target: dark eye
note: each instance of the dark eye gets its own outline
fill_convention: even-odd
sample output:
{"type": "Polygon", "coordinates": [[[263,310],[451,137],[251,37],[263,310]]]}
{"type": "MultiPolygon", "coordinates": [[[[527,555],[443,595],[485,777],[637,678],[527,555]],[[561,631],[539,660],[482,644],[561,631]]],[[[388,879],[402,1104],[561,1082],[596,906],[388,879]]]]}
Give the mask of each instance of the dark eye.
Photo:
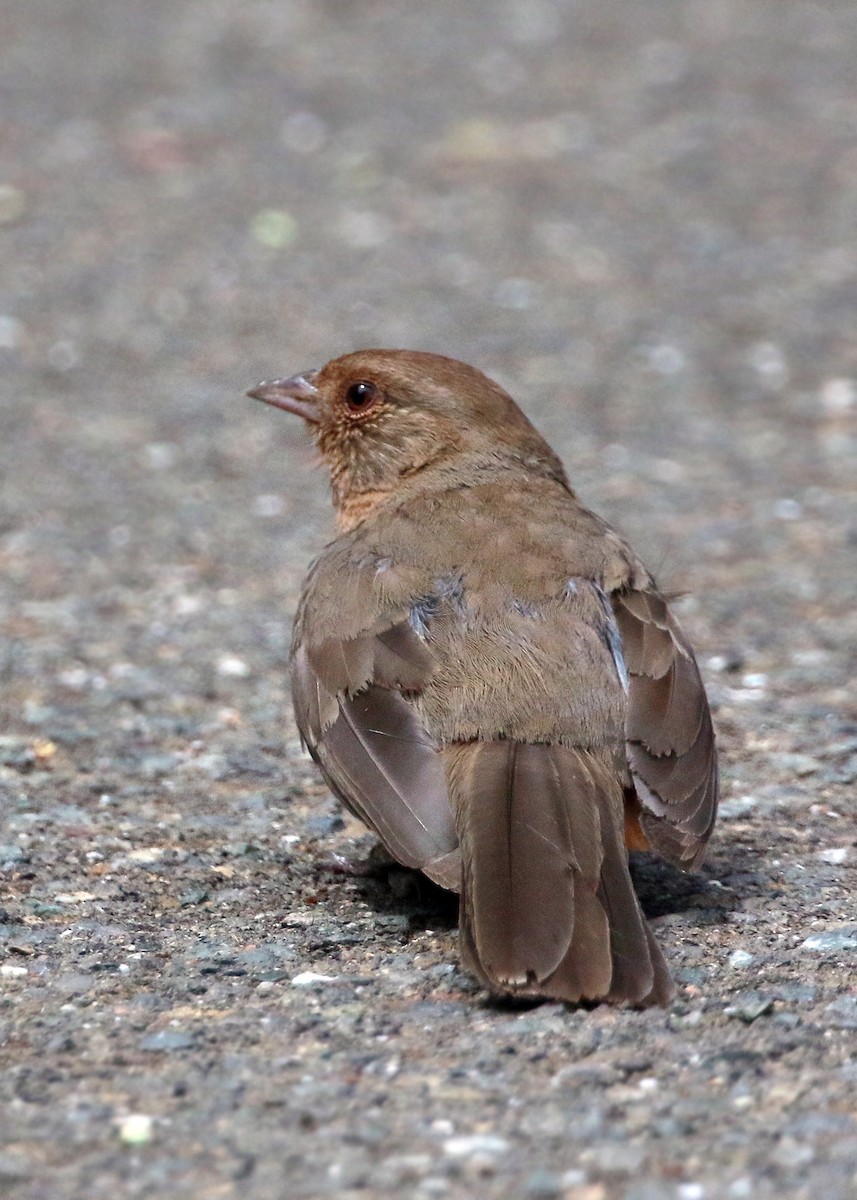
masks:
{"type": "Polygon", "coordinates": [[[349,408],[353,411],[365,411],[376,401],[378,394],[378,389],[374,384],[364,381],[352,383],[348,388],[346,394],[346,401],[349,408]]]}

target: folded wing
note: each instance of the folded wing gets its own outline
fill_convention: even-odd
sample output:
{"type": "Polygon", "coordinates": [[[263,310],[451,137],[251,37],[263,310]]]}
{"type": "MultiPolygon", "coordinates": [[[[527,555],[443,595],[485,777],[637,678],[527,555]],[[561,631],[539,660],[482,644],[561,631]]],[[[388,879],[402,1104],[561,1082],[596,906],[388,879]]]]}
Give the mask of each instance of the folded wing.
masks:
{"type": "Polygon", "coordinates": [[[432,670],[432,657],[401,613],[380,619],[371,630],[347,639],[328,638],[318,643],[298,643],[292,659],[293,697],[297,721],[303,740],[334,794],[377,834],[389,852],[404,865],[420,869],[442,886],[456,890],[460,884],[457,839],[441,760],[436,745],[421,725],[409,695],[418,694],[432,670]]]}
{"type": "Polygon", "coordinates": [[[649,844],[675,864],[687,869],[699,864],[715,821],[718,796],[718,775],[714,733],[703,683],[692,650],[663,598],[655,589],[614,591],[612,601],[629,678],[626,730],[628,761],[642,811],[640,822],[649,844]]]}

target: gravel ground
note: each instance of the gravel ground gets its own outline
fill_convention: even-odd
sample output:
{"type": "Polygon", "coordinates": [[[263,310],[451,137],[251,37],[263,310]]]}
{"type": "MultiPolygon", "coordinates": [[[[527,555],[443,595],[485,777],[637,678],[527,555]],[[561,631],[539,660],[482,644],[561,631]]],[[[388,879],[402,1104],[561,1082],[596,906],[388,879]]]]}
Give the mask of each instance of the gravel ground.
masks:
{"type": "Polygon", "coordinates": [[[439,0],[425,6],[387,0],[111,0],[31,0],[0,12],[3,164],[0,179],[2,413],[0,417],[0,1194],[13,1200],[362,1196],[694,1200],[857,1196],[856,900],[857,663],[857,249],[857,30],[847,3],[719,0],[439,0]],[[241,398],[247,385],[369,343],[438,350],[470,360],[507,384],[563,455],[583,496],[633,537],[667,586],[688,592],[680,614],[701,655],[722,745],[724,810],[705,868],[693,878],[641,860],[638,883],[681,987],[669,1012],[493,1005],[457,967],[454,906],[409,873],[381,865],[359,876],[342,867],[367,856],[373,840],[339,811],[299,749],[286,689],[289,624],[305,565],[329,534],[328,496],[297,424],[241,398]]]}

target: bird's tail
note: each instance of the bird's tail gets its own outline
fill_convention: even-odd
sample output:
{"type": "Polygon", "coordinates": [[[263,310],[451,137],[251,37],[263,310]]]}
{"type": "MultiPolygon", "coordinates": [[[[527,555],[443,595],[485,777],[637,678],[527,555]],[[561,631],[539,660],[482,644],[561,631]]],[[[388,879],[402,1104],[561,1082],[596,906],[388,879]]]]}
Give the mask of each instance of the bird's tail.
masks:
{"type": "Polygon", "coordinates": [[[640,1004],[667,1003],[674,992],[669,970],[641,910],[630,878],[624,841],[622,789],[607,755],[561,746],[500,740],[453,744],[443,751],[462,855],[461,935],[463,958],[493,992],[544,996],[569,1001],[606,999],[640,1004]]]}

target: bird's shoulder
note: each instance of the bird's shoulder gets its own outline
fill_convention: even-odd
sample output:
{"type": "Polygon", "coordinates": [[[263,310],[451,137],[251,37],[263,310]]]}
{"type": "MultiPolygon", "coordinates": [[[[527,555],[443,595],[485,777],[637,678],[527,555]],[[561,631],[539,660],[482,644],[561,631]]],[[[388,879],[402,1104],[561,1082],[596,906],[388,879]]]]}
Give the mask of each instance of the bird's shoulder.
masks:
{"type": "Polygon", "coordinates": [[[558,481],[506,472],[473,485],[421,490],[380,509],[355,528],[331,541],[311,566],[305,582],[295,624],[295,640],[349,639],[369,630],[389,614],[413,612],[438,597],[462,590],[484,611],[494,606],[535,605],[562,594],[572,580],[590,580],[605,592],[651,586],[651,577],[626,540],[558,481]]]}

